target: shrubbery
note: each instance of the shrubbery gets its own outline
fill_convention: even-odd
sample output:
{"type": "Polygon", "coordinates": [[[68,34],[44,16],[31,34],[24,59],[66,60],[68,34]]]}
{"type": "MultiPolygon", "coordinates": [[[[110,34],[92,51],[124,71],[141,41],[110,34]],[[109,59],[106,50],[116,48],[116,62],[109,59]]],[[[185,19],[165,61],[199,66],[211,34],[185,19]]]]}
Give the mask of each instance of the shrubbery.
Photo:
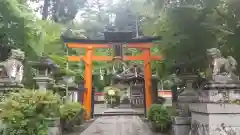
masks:
{"type": "Polygon", "coordinates": [[[105,87],[104,90],[104,98],[107,103],[107,104],[116,105],[120,104],[120,95],[121,97],[120,93],[120,89],[113,87],[107,86],[109,87],[105,87]],[[113,92],[113,95],[109,95],[110,93],[108,92],[113,92]]]}
{"type": "Polygon", "coordinates": [[[161,132],[167,132],[171,124],[171,115],[168,110],[167,108],[160,104],[152,104],[150,109],[148,113],[148,119],[151,123],[153,128],[153,130],[161,132]]]}
{"type": "Polygon", "coordinates": [[[66,103],[62,105],[61,104],[60,110],[61,118],[62,128],[65,130],[70,130],[72,129],[74,125],[79,125],[83,123],[84,121],[84,115],[85,111],[83,107],[80,103],[76,102],[69,102],[67,103],[66,103]]]}
{"type": "MultiPolygon", "coordinates": [[[[49,120],[56,118],[60,118],[66,120],[72,120],[77,115],[84,111],[83,107],[78,103],[67,103],[63,104],[60,96],[50,91],[39,91],[22,89],[18,92],[9,93],[4,99],[1,103],[0,107],[1,111],[0,114],[0,118],[4,126],[0,134],[5,135],[48,135],[48,128],[49,120]]],[[[77,119],[84,119],[80,116],[81,117],[77,119]]]]}
{"type": "Polygon", "coordinates": [[[19,92],[11,93],[7,96],[1,104],[1,109],[0,118],[6,127],[3,131],[4,131],[4,134],[9,135],[47,135],[47,128],[48,130],[46,119],[47,118],[59,117],[59,110],[61,102],[60,97],[59,95],[55,94],[54,95],[51,91],[43,92],[45,91],[40,91],[28,90],[24,89],[19,92]]]}

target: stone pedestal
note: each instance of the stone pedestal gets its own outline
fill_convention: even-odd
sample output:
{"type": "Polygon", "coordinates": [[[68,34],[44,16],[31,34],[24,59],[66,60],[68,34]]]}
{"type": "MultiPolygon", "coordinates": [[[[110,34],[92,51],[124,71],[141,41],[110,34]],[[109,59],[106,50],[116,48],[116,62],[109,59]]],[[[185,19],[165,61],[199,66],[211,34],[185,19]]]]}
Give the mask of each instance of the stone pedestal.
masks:
{"type": "Polygon", "coordinates": [[[17,91],[23,88],[24,87],[23,85],[12,81],[8,78],[3,78],[5,79],[0,79],[0,100],[2,100],[7,93],[17,91]]]}
{"type": "Polygon", "coordinates": [[[240,83],[216,83],[210,82],[199,94],[199,98],[200,102],[198,103],[191,104],[190,107],[192,117],[191,120],[191,134],[189,135],[240,135],[240,105],[234,104],[233,102],[240,99],[240,83]]]}
{"type": "Polygon", "coordinates": [[[172,131],[173,135],[188,135],[190,130],[190,119],[192,118],[188,117],[176,117],[178,116],[172,118],[173,125],[172,123],[172,131]]]}
{"type": "Polygon", "coordinates": [[[194,90],[192,86],[193,82],[196,77],[195,75],[190,74],[186,74],[181,77],[186,83],[186,87],[182,93],[178,96],[177,107],[178,116],[173,117],[172,120],[172,130],[173,135],[188,135],[188,134],[190,130],[190,124],[191,126],[190,120],[191,116],[189,108],[189,104],[190,104],[197,101],[197,94],[195,90],[194,90]]]}
{"type": "Polygon", "coordinates": [[[35,79],[37,84],[38,84],[39,90],[41,90],[46,91],[53,80],[52,78],[45,76],[39,76],[32,78],[35,79]]]}
{"type": "Polygon", "coordinates": [[[204,103],[196,103],[189,106],[192,112],[191,127],[191,134],[189,135],[240,135],[240,120],[239,122],[240,116],[240,106],[235,104],[224,104],[204,103]]]}
{"type": "Polygon", "coordinates": [[[46,119],[48,126],[48,135],[62,135],[60,127],[60,118],[49,118],[47,119],[46,119]]]}
{"type": "Polygon", "coordinates": [[[203,103],[213,103],[226,102],[233,101],[239,99],[240,99],[240,82],[230,83],[219,83],[209,82],[199,93],[198,100],[203,103]]]}
{"type": "Polygon", "coordinates": [[[1,79],[0,80],[0,87],[6,87],[19,88],[23,88],[23,84],[13,81],[8,78],[3,78],[1,79]]]}

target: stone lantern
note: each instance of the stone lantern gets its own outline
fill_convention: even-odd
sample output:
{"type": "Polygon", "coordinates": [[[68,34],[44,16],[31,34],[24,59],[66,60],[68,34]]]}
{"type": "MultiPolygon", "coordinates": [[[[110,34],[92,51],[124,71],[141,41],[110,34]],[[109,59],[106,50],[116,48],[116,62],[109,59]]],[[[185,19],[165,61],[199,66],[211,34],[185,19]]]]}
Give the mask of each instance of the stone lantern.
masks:
{"type": "Polygon", "coordinates": [[[77,85],[73,82],[75,81],[75,77],[70,75],[65,75],[64,77],[63,75],[63,80],[65,84],[66,88],[66,96],[67,100],[74,101],[74,102],[76,101],[77,103],[78,95],[78,90],[77,85]]]}
{"type": "Polygon", "coordinates": [[[66,96],[68,101],[77,102],[79,99],[79,89],[77,84],[72,81],[74,81],[73,79],[70,83],[69,81],[67,85],[66,82],[66,80],[62,79],[63,80],[59,80],[56,85],[56,87],[61,93],[60,95],[66,96]],[[62,93],[63,92],[65,93],[62,93]]]}
{"type": "Polygon", "coordinates": [[[44,57],[39,60],[41,61],[35,62],[31,62],[29,63],[33,66],[32,67],[38,70],[38,71],[37,75],[32,79],[36,80],[37,85],[38,83],[39,90],[46,90],[48,89],[50,85],[54,83],[53,75],[53,71],[55,71],[56,70],[58,66],[52,61],[49,59],[45,57],[44,59],[44,57]]]}
{"type": "Polygon", "coordinates": [[[179,93],[178,92],[177,107],[178,116],[173,117],[173,135],[182,134],[188,134],[190,130],[191,120],[191,113],[189,109],[189,105],[197,101],[198,99],[196,90],[193,89],[193,83],[194,81],[197,77],[192,70],[187,70],[186,68],[183,68],[179,69],[179,76],[184,83],[185,83],[185,87],[183,91],[179,93]]]}
{"type": "Polygon", "coordinates": [[[78,99],[79,95],[79,89],[77,84],[73,83],[69,85],[68,89],[70,93],[69,95],[69,99],[74,102],[78,102],[79,97],[78,99]]]}

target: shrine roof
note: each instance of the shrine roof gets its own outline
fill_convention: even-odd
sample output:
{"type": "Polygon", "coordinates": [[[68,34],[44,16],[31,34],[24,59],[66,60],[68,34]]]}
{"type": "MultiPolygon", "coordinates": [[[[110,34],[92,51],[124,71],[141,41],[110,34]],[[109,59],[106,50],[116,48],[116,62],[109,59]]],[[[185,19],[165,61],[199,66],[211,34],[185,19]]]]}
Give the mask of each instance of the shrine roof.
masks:
{"type": "Polygon", "coordinates": [[[113,40],[109,39],[110,40],[102,39],[84,39],[72,38],[64,36],[62,36],[63,41],[66,43],[79,43],[94,44],[102,44],[117,43],[148,43],[161,40],[161,37],[150,37],[136,38],[124,40],[122,39],[111,39],[113,40]]]}

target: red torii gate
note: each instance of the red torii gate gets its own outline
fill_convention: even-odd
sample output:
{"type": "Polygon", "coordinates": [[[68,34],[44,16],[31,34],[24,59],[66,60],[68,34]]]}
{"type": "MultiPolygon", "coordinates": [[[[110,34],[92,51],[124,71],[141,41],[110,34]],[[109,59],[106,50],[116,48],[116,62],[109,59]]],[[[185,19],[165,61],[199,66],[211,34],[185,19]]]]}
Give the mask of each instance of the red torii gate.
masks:
{"type": "Polygon", "coordinates": [[[94,49],[101,48],[112,48],[114,44],[121,44],[125,43],[123,47],[130,48],[136,48],[142,50],[141,54],[137,56],[122,56],[122,60],[124,61],[129,60],[143,60],[144,62],[144,69],[145,91],[145,103],[146,109],[147,111],[150,107],[152,103],[151,82],[152,73],[151,72],[151,65],[150,61],[153,60],[161,60],[161,56],[152,56],[150,50],[153,44],[152,42],[156,40],[159,40],[159,37],[139,39],[123,40],[111,40],[113,41],[105,40],[99,40],[79,39],[75,39],[73,38],[61,37],[68,48],[72,48],[85,49],[87,53],[83,56],[68,56],[68,61],[77,62],[81,61],[82,59],[85,63],[85,75],[84,73],[85,87],[84,98],[83,104],[86,110],[87,115],[85,119],[91,119],[92,105],[92,74],[93,66],[92,62],[95,61],[111,61],[116,57],[112,56],[97,56],[93,54],[94,49]]]}

